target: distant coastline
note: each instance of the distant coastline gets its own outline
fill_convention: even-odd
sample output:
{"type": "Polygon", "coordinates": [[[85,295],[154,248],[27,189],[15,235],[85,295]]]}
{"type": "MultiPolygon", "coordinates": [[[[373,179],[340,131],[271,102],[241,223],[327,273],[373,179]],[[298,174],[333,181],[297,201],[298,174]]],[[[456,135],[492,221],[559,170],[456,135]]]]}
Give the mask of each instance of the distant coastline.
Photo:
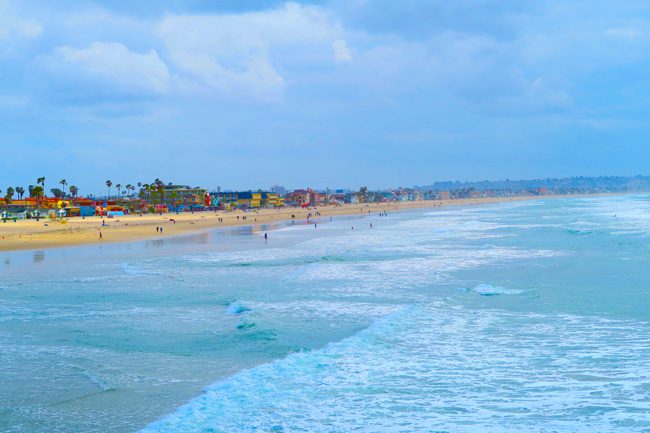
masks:
{"type": "Polygon", "coordinates": [[[330,217],[376,214],[380,212],[401,212],[416,209],[476,205],[505,202],[568,197],[585,197],[599,195],[620,195],[615,193],[601,194],[496,197],[361,204],[346,204],[335,206],[320,206],[308,208],[285,207],[274,209],[219,211],[213,211],[136,215],[125,215],[112,218],[97,216],[84,218],[72,217],[59,220],[34,219],[0,222],[0,251],[42,249],[106,243],[121,243],[172,237],[221,227],[244,226],[255,226],[292,220],[305,222],[309,214],[314,222],[327,222],[330,217]],[[156,228],[162,228],[161,234],[156,228]]]}

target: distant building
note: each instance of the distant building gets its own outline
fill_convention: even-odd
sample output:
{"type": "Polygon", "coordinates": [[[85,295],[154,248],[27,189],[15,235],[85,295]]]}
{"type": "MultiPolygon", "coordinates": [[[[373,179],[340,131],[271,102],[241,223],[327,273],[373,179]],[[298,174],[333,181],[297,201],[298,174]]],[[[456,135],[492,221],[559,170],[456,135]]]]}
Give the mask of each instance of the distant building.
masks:
{"type": "Polygon", "coordinates": [[[300,206],[308,204],[310,203],[309,190],[299,189],[290,192],[286,195],[285,200],[287,204],[300,206]]]}
{"type": "Polygon", "coordinates": [[[165,185],[163,188],[159,203],[157,203],[170,209],[179,210],[185,210],[204,207],[206,200],[207,189],[197,187],[193,188],[186,185],[165,185]]]}
{"type": "Polygon", "coordinates": [[[224,208],[228,208],[235,207],[237,204],[238,196],[238,192],[212,192],[210,193],[212,204],[212,206],[216,207],[218,206],[224,208]]]}
{"type": "Polygon", "coordinates": [[[262,192],[256,192],[249,191],[245,192],[241,192],[237,193],[237,206],[244,208],[257,208],[261,207],[262,196],[262,192]]]}
{"type": "Polygon", "coordinates": [[[284,197],[286,194],[286,190],[284,186],[276,185],[275,185],[270,188],[270,192],[274,193],[282,197],[284,197]]]}
{"type": "Polygon", "coordinates": [[[280,207],[284,206],[284,199],[279,193],[271,192],[262,192],[262,206],[267,207],[280,207]]]}

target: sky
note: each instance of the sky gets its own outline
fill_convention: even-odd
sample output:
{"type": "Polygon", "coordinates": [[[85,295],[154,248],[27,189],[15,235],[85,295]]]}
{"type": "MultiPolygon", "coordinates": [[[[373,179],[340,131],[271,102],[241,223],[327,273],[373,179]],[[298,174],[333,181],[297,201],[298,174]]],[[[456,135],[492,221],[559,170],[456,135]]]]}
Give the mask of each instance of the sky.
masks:
{"type": "Polygon", "coordinates": [[[0,0],[0,187],[34,184],[43,175],[53,187],[63,177],[83,193],[103,193],[106,179],[122,185],[159,179],[178,183],[226,189],[256,189],[278,184],[291,188],[379,188],[428,184],[441,180],[488,180],[585,175],[649,175],[650,2],[581,0],[572,1],[402,0],[328,0],[304,2],[225,0],[152,0],[132,1],[0,0]]]}

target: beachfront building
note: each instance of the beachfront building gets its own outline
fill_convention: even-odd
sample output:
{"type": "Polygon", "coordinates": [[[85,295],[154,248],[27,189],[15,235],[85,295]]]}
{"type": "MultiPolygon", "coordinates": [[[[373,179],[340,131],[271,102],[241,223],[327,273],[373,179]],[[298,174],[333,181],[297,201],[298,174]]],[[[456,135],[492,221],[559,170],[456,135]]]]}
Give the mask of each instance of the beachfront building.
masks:
{"type": "Polygon", "coordinates": [[[264,207],[273,208],[280,207],[284,206],[284,198],[277,193],[268,192],[264,192],[262,195],[262,204],[264,207]]]}
{"type": "Polygon", "coordinates": [[[206,201],[208,194],[207,189],[197,187],[193,188],[186,185],[177,185],[169,184],[163,186],[156,206],[159,212],[163,207],[173,211],[188,211],[202,209],[206,206],[206,201]]]}
{"type": "Polygon", "coordinates": [[[233,191],[225,192],[217,191],[215,192],[210,192],[211,202],[211,207],[218,207],[224,209],[231,209],[237,207],[238,193],[233,191]]]}
{"type": "Polygon", "coordinates": [[[256,192],[249,191],[245,192],[241,192],[237,193],[237,206],[241,208],[257,208],[261,207],[262,199],[262,192],[256,192]]]}
{"type": "Polygon", "coordinates": [[[325,195],[321,193],[310,188],[306,189],[301,189],[295,190],[287,194],[285,200],[286,203],[296,206],[313,206],[320,205],[324,204],[325,200],[325,195]]]}
{"type": "Polygon", "coordinates": [[[297,189],[288,193],[285,198],[285,202],[290,205],[295,206],[302,206],[309,205],[309,194],[308,190],[301,189],[297,189]]]}
{"type": "Polygon", "coordinates": [[[62,215],[69,216],[95,216],[96,206],[93,200],[88,198],[74,197],[65,199],[52,197],[27,197],[22,199],[13,199],[8,201],[4,198],[0,198],[0,206],[9,217],[13,215],[30,218],[37,216],[53,215],[58,216],[62,215]]]}

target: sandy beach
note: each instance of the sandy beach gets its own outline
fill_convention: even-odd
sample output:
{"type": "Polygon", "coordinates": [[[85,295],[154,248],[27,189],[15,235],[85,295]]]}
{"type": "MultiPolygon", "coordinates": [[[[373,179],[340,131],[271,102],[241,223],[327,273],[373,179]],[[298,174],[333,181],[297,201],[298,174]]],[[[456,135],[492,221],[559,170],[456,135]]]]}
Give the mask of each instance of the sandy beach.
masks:
{"type": "Polygon", "coordinates": [[[534,199],[539,197],[521,197],[486,198],[363,204],[349,204],[337,206],[324,206],[306,209],[294,208],[262,209],[251,211],[213,211],[209,212],[130,215],[113,218],[103,218],[106,225],[102,226],[102,217],[76,217],[59,220],[25,220],[0,222],[0,251],[27,249],[40,249],[90,244],[137,241],[185,234],[220,227],[262,224],[290,220],[294,214],[297,221],[304,221],[310,213],[314,216],[318,211],[321,216],[312,218],[325,222],[329,217],[347,215],[362,215],[370,213],[405,211],[409,209],[481,204],[534,199]],[[163,233],[158,233],[155,227],[163,227],[163,233]]]}

